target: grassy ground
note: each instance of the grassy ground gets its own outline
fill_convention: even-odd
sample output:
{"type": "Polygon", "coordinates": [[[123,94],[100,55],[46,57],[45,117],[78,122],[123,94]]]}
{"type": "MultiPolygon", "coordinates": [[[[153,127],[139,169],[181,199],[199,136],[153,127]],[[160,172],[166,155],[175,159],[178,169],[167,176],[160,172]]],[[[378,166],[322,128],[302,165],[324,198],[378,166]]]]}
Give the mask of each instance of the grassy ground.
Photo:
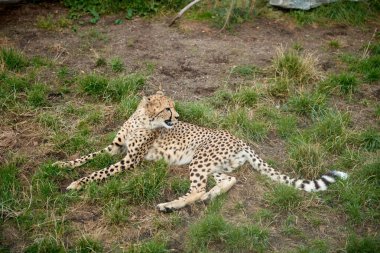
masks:
{"type": "MultiPolygon", "coordinates": [[[[167,252],[171,250],[179,252],[379,252],[380,208],[380,134],[379,130],[380,108],[377,98],[365,92],[380,86],[380,33],[374,33],[370,41],[363,41],[362,49],[356,52],[338,51],[341,46],[339,40],[331,40],[324,49],[335,54],[338,68],[331,73],[323,73],[314,55],[304,51],[301,44],[278,48],[277,52],[266,66],[242,63],[235,64],[223,78],[227,81],[209,96],[197,100],[177,101],[177,109],[182,120],[203,126],[228,130],[256,147],[268,145],[276,146],[280,155],[264,154],[268,163],[294,176],[313,178],[331,169],[345,170],[350,176],[347,181],[335,184],[327,192],[307,194],[272,182],[244,166],[237,174],[239,182],[230,192],[207,205],[199,203],[170,214],[160,214],[153,207],[158,203],[178,197],[186,192],[189,185],[186,168],[169,168],[164,162],[144,163],[133,172],[117,176],[102,184],[92,184],[79,192],[65,192],[65,187],[73,180],[117,161],[120,157],[101,156],[79,169],[67,170],[51,166],[55,160],[67,160],[102,148],[111,141],[116,130],[137,106],[142,93],[158,68],[147,61],[139,68],[131,71],[119,56],[105,57],[97,56],[92,71],[80,71],[72,66],[38,54],[26,54],[20,47],[5,45],[0,48],[0,107],[1,111],[0,162],[0,252],[167,252]]],[[[76,21],[64,18],[55,21],[51,16],[36,18],[35,26],[50,33],[59,33],[61,29],[76,29],[76,21]]],[[[107,37],[94,27],[83,33],[74,33],[82,39],[83,46],[109,42],[107,37]]],[[[291,13],[283,17],[299,20],[319,19],[316,14],[291,13]]],[[[208,14],[202,10],[188,14],[190,19],[208,18],[208,14]]],[[[136,42],[128,41],[126,47],[133,47],[136,42]]]]}

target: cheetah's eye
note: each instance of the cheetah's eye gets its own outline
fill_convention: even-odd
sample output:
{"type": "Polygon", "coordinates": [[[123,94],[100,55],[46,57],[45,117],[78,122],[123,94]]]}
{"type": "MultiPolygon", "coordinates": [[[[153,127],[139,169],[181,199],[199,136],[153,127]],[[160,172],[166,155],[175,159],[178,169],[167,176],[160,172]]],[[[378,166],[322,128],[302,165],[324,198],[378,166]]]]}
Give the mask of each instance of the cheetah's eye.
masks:
{"type": "Polygon", "coordinates": [[[172,109],[168,108],[165,108],[166,111],[170,111],[172,109]]]}

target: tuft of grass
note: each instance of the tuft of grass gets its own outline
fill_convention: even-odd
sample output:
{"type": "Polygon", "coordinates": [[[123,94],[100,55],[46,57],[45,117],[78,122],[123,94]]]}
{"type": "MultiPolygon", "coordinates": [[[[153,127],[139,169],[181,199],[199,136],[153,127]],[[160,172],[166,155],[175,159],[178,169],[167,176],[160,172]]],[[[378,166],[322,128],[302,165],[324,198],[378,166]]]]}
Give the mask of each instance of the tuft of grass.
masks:
{"type": "Polygon", "coordinates": [[[379,252],[380,250],[380,239],[377,235],[377,237],[373,236],[368,236],[360,237],[353,235],[351,235],[348,239],[346,246],[346,252],[349,253],[354,253],[358,252],[365,253],[370,253],[379,252]]]}
{"type": "Polygon", "coordinates": [[[129,97],[124,96],[119,103],[116,109],[116,115],[117,117],[125,120],[129,118],[137,108],[138,105],[140,101],[140,98],[136,96],[127,96],[129,97]]]}
{"type": "Polygon", "coordinates": [[[81,90],[83,93],[97,97],[102,97],[111,99],[116,101],[120,101],[123,97],[127,97],[132,95],[136,95],[137,91],[138,91],[143,87],[145,83],[145,77],[139,74],[132,74],[124,76],[120,76],[116,78],[110,80],[105,77],[95,74],[90,74],[84,76],[79,79],[79,83],[81,90]]]}
{"type": "Polygon", "coordinates": [[[310,130],[314,136],[315,141],[322,143],[327,150],[335,153],[340,153],[346,149],[346,145],[351,141],[351,133],[348,129],[348,127],[351,122],[350,115],[347,113],[343,113],[331,111],[327,111],[327,112],[318,118],[315,123],[310,130]]]}
{"type": "Polygon", "coordinates": [[[155,239],[151,239],[153,240],[146,241],[140,244],[134,245],[132,247],[128,248],[127,253],[166,253],[171,251],[167,248],[167,247],[165,242],[161,240],[155,239]]]}
{"type": "Polygon", "coordinates": [[[124,69],[124,64],[122,60],[120,58],[116,57],[117,58],[112,58],[110,61],[110,66],[113,72],[122,72],[124,69]]]}
{"type": "Polygon", "coordinates": [[[46,97],[48,89],[47,91],[47,85],[36,83],[38,84],[34,84],[27,92],[27,99],[30,105],[34,107],[39,107],[47,105],[47,101],[46,97]]]}
{"type": "Polygon", "coordinates": [[[264,197],[266,201],[270,206],[283,211],[290,211],[295,209],[300,206],[303,199],[301,195],[300,196],[300,191],[292,187],[286,185],[280,184],[276,184],[272,190],[264,195],[264,197]]]}
{"type": "Polygon", "coordinates": [[[87,130],[83,130],[85,131],[79,131],[75,133],[71,133],[71,134],[64,132],[56,132],[53,136],[52,142],[54,143],[55,149],[60,150],[61,150],[68,153],[69,154],[73,154],[79,151],[83,154],[90,151],[90,149],[93,145],[93,142],[88,138],[90,138],[89,134],[87,130]]]}
{"type": "Polygon", "coordinates": [[[55,28],[54,19],[52,15],[49,15],[45,16],[37,16],[37,19],[36,26],[41,29],[50,30],[54,30],[55,28]]]}
{"type": "Polygon", "coordinates": [[[72,21],[64,17],[58,17],[60,18],[54,17],[50,14],[46,16],[37,16],[37,19],[36,26],[41,29],[53,31],[54,30],[56,30],[60,28],[66,28],[72,25],[72,21]]]}
{"type": "Polygon", "coordinates": [[[63,253],[67,252],[62,242],[59,241],[55,238],[51,237],[47,237],[45,238],[40,238],[38,239],[25,249],[24,253],[33,253],[48,252],[63,253]]]}
{"type": "Polygon", "coordinates": [[[202,102],[177,102],[175,107],[180,116],[180,120],[183,121],[192,123],[203,126],[211,126],[215,124],[215,113],[206,103],[202,102]]]}
{"type": "Polygon", "coordinates": [[[297,137],[290,142],[289,152],[290,160],[291,165],[297,173],[297,174],[310,179],[315,178],[319,176],[324,172],[327,153],[321,144],[317,143],[312,143],[306,140],[302,137],[297,137]]]}
{"type": "Polygon", "coordinates": [[[257,103],[259,96],[259,95],[256,90],[250,87],[242,87],[234,94],[233,95],[233,101],[237,104],[243,106],[252,107],[257,103]]]}
{"type": "Polygon", "coordinates": [[[29,78],[22,76],[15,75],[5,72],[4,72],[0,74],[0,108],[3,107],[8,107],[14,105],[19,101],[21,101],[20,98],[20,93],[25,92],[25,91],[30,89],[30,84],[31,80],[29,80],[29,78]]]}
{"type": "Polygon", "coordinates": [[[340,42],[339,41],[339,40],[332,39],[334,40],[330,40],[328,43],[329,48],[334,49],[339,49],[341,46],[340,42]]]}
{"type": "Polygon", "coordinates": [[[104,251],[102,244],[98,241],[88,237],[84,236],[82,236],[77,242],[75,246],[75,251],[74,249],[68,252],[74,251],[72,252],[83,253],[91,253],[95,252],[100,253],[104,251]]]}
{"type": "Polygon", "coordinates": [[[289,111],[291,111],[303,116],[306,116],[311,118],[316,116],[322,113],[326,108],[326,96],[320,93],[300,93],[300,94],[290,97],[287,104],[289,111]]]}
{"type": "Polygon", "coordinates": [[[275,120],[276,128],[278,135],[283,138],[287,138],[293,135],[295,132],[297,128],[297,118],[291,115],[287,115],[285,116],[278,118],[280,119],[275,120]]]}
{"type": "Polygon", "coordinates": [[[96,67],[100,67],[108,65],[107,64],[107,62],[105,58],[101,57],[97,58],[95,65],[96,67]]]}
{"type": "Polygon", "coordinates": [[[334,22],[342,24],[357,25],[362,25],[368,20],[372,18],[376,17],[376,8],[374,7],[375,3],[370,3],[373,1],[364,2],[338,1],[337,2],[328,4],[329,5],[323,5],[315,9],[308,11],[304,11],[298,10],[290,12],[290,16],[294,18],[296,22],[300,25],[305,25],[315,23],[324,24],[334,22]]]}
{"type": "Polygon", "coordinates": [[[144,173],[136,175],[131,176],[126,184],[125,189],[127,190],[130,201],[136,204],[146,203],[150,203],[160,197],[164,188],[166,184],[166,179],[168,170],[167,164],[162,160],[155,163],[151,164],[145,169],[144,173]]]}
{"type": "Polygon", "coordinates": [[[231,92],[225,89],[218,90],[209,101],[215,108],[220,108],[237,105],[245,107],[253,107],[257,102],[259,98],[259,95],[255,88],[249,87],[241,87],[235,92],[231,92]]]}
{"type": "Polygon", "coordinates": [[[190,252],[198,252],[203,251],[210,247],[213,244],[218,245],[218,249],[221,245],[229,252],[249,251],[260,252],[264,251],[267,245],[268,236],[268,232],[261,228],[253,225],[241,226],[235,226],[226,222],[220,214],[209,214],[199,221],[190,226],[187,245],[187,250],[190,252]]]}
{"type": "Polygon", "coordinates": [[[261,141],[265,139],[268,134],[269,128],[268,124],[259,120],[250,118],[248,112],[243,108],[241,108],[231,112],[224,118],[222,120],[220,124],[221,127],[229,130],[247,139],[252,139],[257,141],[261,141]]]}
{"type": "Polygon", "coordinates": [[[178,196],[182,196],[186,193],[187,193],[190,187],[190,181],[187,179],[176,178],[172,180],[170,184],[171,188],[172,191],[178,196]]]}
{"type": "Polygon", "coordinates": [[[116,200],[112,200],[108,203],[107,203],[104,211],[107,219],[110,224],[120,225],[121,224],[128,222],[130,214],[128,207],[128,203],[126,200],[120,199],[114,199],[116,200]]]}
{"type": "Polygon", "coordinates": [[[290,251],[293,253],[322,253],[329,252],[329,248],[327,242],[322,240],[314,240],[309,243],[307,243],[307,246],[301,245],[303,246],[298,247],[295,251],[290,251]]]}
{"type": "Polygon", "coordinates": [[[124,98],[129,99],[127,98],[133,95],[136,95],[139,90],[145,85],[145,77],[139,74],[129,74],[131,75],[121,76],[110,80],[107,87],[105,91],[105,96],[115,101],[120,101],[124,98]]]}
{"type": "Polygon", "coordinates": [[[233,68],[231,72],[232,75],[234,75],[247,78],[250,77],[255,76],[253,75],[259,72],[259,71],[257,67],[253,65],[240,65],[233,67],[233,68]]]}
{"type": "Polygon", "coordinates": [[[375,161],[366,165],[360,164],[356,170],[351,174],[348,180],[338,184],[331,186],[337,189],[336,193],[331,193],[326,195],[325,198],[330,199],[329,201],[335,202],[334,205],[338,203],[340,204],[340,209],[347,215],[349,223],[354,224],[360,224],[364,222],[371,222],[380,218],[378,211],[378,204],[380,200],[379,188],[380,176],[379,170],[380,166],[380,160],[375,161]]]}
{"type": "Polygon", "coordinates": [[[0,51],[0,63],[2,63],[6,66],[8,70],[15,71],[20,71],[22,70],[29,65],[28,59],[20,52],[19,51],[12,48],[1,48],[0,51]]]}
{"type": "Polygon", "coordinates": [[[375,82],[379,80],[380,80],[380,54],[375,54],[377,55],[372,55],[360,61],[356,67],[353,67],[362,75],[363,75],[365,81],[371,83],[375,82]]]}
{"type": "Polygon", "coordinates": [[[22,188],[18,176],[19,170],[16,162],[11,162],[0,166],[0,203],[1,217],[4,218],[3,215],[6,216],[8,212],[12,212],[16,208],[18,204],[19,195],[22,188]]]}
{"type": "Polygon", "coordinates": [[[56,115],[46,112],[41,114],[38,117],[38,122],[46,128],[50,129],[54,131],[57,131],[61,129],[63,125],[62,120],[61,118],[60,118],[56,115]]]}
{"type": "Polygon", "coordinates": [[[277,78],[272,82],[268,88],[268,92],[271,96],[279,98],[284,98],[288,97],[289,94],[291,89],[292,89],[292,85],[290,81],[287,79],[281,78],[277,78]]]}
{"type": "Polygon", "coordinates": [[[88,75],[82,76],[78,81],[80,87],[82,92],[86,94],[98,97],[104,96],[103,95],[107,88],[108,84],[108,80],[107,78],[97,74],[90,74],[88,75]]]}
{"type": "Polygon", "coordinates": [[[359,85],[359,82],[356,77],[353,73],[339,73],[341,74],[331,76],[326,80],[321,83],[319,87],[320,91],[330,93],[334,92],[334,90],[338,90],[340,92],[344,94],[353,94],[357,89],[359,85]]]}
{"type": "Polygon", "coordinates": [[[380,150],[380,134],[378,130],[374,129],[369,129],[360,134],[360,141],[365,149],[372,152],[377,151],[379,148],[380,150]]]}
{"type": "Polygon", "coordinates": [[[282,233],[288,236],[291,236],[304,237],[303,233],[299,228],[296,223],[297,223],[297,216],[293,215],[289,215],[282,223],[282,228],[281,226],[282,233]]]}
{"type": "Polygon", "coordinates": [[[276,78],[288,81],[290,85],[299,86],[305,86],[310,83],[314,81],[319,79],[319,73],[316,68],[317,62],[316,57],[311,54],[301,54],[300,52],[293,50],[286,50],[281,47],[277,49],[276,57],[273,60],[272,66],[276,78]]]}

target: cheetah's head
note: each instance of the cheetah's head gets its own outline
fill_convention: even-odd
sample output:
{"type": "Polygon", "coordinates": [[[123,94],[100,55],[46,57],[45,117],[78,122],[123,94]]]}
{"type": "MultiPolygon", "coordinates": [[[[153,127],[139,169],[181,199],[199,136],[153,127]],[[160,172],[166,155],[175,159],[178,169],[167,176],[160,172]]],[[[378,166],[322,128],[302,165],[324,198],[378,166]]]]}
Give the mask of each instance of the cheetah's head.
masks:
{"type": "Polygon", "coordinates": [[[142,103],[145,108],[146,113],[149,118],[151,128],[158,128],[163,127],[168,128],[172,128],[174,124],[178,121],[179,114],[176,111],[174,107],[174,101],[164,95],[162,91],[158,91],[156,94],[143,98],[143,103],[142,103]]]}

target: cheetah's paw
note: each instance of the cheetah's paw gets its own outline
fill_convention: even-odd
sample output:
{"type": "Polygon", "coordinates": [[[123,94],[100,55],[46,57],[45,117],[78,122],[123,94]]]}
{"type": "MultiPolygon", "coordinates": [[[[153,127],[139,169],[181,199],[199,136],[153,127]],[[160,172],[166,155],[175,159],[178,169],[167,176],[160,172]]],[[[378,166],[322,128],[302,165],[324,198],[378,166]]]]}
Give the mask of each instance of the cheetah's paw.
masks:
{"type": "Polygon", "coordinates": [[[72,182],[66,189],[69,190],[79,190],[83,187],[82,186],[80,181],[76,181],[72,182]]]}
{"type": "Polygon", "coordinates": [[[176,200],[174,201],[158,204],[156,207],[159,211],[168,213],[181,208],[185,206],[185,205],[184,201],[180,200],[176,200]]]}

